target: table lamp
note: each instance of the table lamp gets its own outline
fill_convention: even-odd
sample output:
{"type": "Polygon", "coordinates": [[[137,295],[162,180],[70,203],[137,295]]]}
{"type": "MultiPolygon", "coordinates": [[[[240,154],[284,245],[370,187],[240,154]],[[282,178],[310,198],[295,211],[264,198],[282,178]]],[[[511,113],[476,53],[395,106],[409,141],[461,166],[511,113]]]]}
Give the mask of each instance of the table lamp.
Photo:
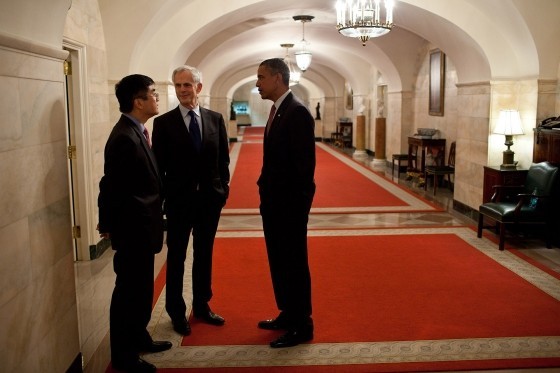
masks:
{"type": "Polygon", "coordinates": [[[499,115],[498,122],[493,132],[495,134],[505,135],[505,144],[507,148],[503,153],[503,164],[499,167],[502,169],[516,169],[517,162],[514,162],[514,153],[510,148],[513,144],[513,136],[523,134],[521,123],[520,115],[517,110],[511,110],[501,110],[499,115]]]}

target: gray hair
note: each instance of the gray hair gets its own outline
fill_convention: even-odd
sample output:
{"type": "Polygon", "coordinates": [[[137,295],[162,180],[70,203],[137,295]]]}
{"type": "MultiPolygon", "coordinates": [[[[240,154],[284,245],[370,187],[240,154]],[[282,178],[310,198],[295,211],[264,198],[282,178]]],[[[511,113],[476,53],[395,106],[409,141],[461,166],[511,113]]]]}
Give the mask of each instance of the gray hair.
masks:
{"type": "Polygon", "coordinates": [[[201,83],[202,81],[202,73],[196,68],[191,66],[185,65],[184,65],[175,69],[172,74],[172,79],[173,83],[175,80],[175,76],[179,73],[186,71],[187,71],[191,72],[193,79],[195,83],[201,83]]]}

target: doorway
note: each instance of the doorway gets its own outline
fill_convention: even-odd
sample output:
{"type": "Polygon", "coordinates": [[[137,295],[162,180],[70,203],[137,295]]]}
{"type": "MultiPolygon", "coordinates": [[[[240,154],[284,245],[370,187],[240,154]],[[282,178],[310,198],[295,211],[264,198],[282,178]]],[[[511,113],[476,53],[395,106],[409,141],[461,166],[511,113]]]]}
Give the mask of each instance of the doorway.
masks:
{"type": "Polygon", "coordinates": [[[91,253],[90,243],[95,242],[93,235],[95,228],[92,222],[93,213],[92,188],[89,187],[91,178],[91,161],[89,136],[87,94],[85,55],[85,45],[65,40],[62,47],[70,53],[64,63],[64,75],[65,103],[67,119],[67,153],[68,181],[73,242],[74,250],[74,260],[80,261],[93,259],[91,253]]]}

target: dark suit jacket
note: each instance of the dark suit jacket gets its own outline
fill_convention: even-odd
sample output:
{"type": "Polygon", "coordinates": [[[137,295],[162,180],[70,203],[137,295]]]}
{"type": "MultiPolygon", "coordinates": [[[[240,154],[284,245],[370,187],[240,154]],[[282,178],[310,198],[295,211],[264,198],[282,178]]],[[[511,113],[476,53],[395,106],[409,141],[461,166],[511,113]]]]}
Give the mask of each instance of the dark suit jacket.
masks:
{"type": "Polygon", "coordinates": [[[163,222],[161,193],[162,187],[156,160],[143,135],[134,122],[123,114],[112,130],[105,147],[105,158],[104,175],[100,182],[100,191],[98,199],[99,213],[99,232],[110,232],[114,249],[142,249],[151,250],[156,253],[161,251],[163,242],[163,222]]]}
{"type": "Polygon", "coordinates": [[[261,207],[286,208],[294,208],[308,214],[315,192],[314,173],[316,161],[315,155],[314,120],[307,107],[296,97],[291,92],[286,97],[276,112],[269,131],[264,140],[264,147],[263,164],[260,177],[257,182],[261,199],[261,207]]]}
{"type": "Polygon", "coordinates": [[[154,119],[153,148],[163,180],[164,188],[165,210],[169,212],[174,209],[185,210],[192,206],[197,190],[205,195],[203,196],[223,207],[229,194],[229,183],[230,179],[229,166],[229,145],[226,127],[221,114],[204,108],[199,108],[202,120],[202,147],[200,153],[196,152],[190,135],[178,106],[176,108],[154,119]]]}

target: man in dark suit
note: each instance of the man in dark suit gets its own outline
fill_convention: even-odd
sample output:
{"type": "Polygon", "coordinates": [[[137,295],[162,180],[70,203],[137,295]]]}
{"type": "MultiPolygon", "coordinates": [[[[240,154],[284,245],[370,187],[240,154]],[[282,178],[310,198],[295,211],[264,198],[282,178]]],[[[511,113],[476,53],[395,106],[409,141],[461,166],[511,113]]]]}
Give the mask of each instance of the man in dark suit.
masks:
{"type": "Polygon", "coordinates": [[[220,326],[224,324],[224,318],[211,311],[208,303],[212,297],[212,260],[213,246],[221,211],[226,202],[229,192],[229,144],[224,120],[221,114],[198,106],[198,95],[202,88],[201,74],[195,67],[181,66],[173,71],[172,78],[179,103],[178,107],[154,119],[153,147],[163,179],[164,189],[164,209],[167,219],[167,245],[166,310],[171,318],[174,330],[183,335],[189,335],[191,330],[186,313],[187,308],[183,295],[183,280],[187,247],[191,231],[193,236],[193,264],[192,269],[193,299],[192,308],[194,317],[198,318],[207,323],[220,326]]]}
{"type": "Polygon", "coordinates": [[[314,330],[312,318],[311,285],[307,247],[307,228],[308,218],[315,191],[314,175],[315,165],[314,119],[306,106],[289,89],[289,69],[282,59],[274,58],[262,62],[259,66],[256,85],[262,98],[270,100],[274,103],[265,131],[262,170],[258,182],[260,198],[260,208],[275,298],[280,314],[276,318],[259,322],[257,327],[269,330],[286,330],[285,334],[270,343],[272,348],[290,347],[312,339],[314,330]]]}
{"type": "Polygon", "coordinates": [[[124,78],[114,87],[122,115],[114,127],[106,144],[105,153],[104,175],[99,183],[100,191],[98,199],[99,213],[99,222],[98,227],[101,237],[110,238],[114,253],[114,270],[117,275],[110,308],[110,339],[112,364],[115,369],[128,372],[155,372],[157,368],[139,357],[139,352],[159,352],[172,348],[172,343],[165,341],[153,341],[146,328],[150,320],[151,315],[154,287],[154,256],[161,251],[163,243],[163,221],[161,191],[162,186],[156,161],[149,145],[149,135],[143,124],[158,112],[158,98],[152,78],[142,75],[131,75],[124,78]]]}

